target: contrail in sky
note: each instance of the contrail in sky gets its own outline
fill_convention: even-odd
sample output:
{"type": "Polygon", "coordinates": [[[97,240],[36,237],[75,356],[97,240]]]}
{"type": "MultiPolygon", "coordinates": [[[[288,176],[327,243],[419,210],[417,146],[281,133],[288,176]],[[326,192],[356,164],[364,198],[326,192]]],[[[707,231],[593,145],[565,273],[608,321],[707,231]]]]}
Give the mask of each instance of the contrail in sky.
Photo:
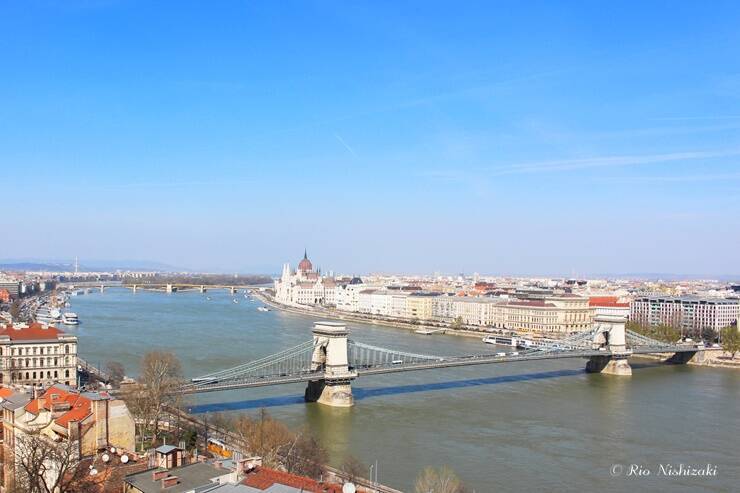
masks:
{"type": "Polygon", "coordinates": [[[355,157],[357,158],[358,157],[353,148],[348,145],[342,138],[339,134],[335,132],[334,135],[337,140],[355,157]]]}

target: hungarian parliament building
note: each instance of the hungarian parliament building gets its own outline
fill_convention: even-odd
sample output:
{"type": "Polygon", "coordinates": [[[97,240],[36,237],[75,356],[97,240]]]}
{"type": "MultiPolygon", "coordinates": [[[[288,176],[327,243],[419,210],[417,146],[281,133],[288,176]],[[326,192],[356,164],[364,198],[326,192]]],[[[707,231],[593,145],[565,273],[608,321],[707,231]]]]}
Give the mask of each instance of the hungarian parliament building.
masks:
{"type": "MultiPolygon", "coordinates": [[[[504,296],[481,292],[468,296],[461,296],[451,293],[426,291],[419,287],[405,286],[368,285],[357,277],[344,277],[322,276],[320,270],[315,270],[305,251],[304,256],[294,271],[288,263],[283,265],[281,276],[274,283],[275,301],[290,306],[319,306],[378,318],[417,321],[417,323],[458,321],[469,326],[499,328],[548,333],[571,333],[587,330],[591,325],[597,308],[589,304],[589,298],[567,293],[551,293],[534,297],[521,294],[504,296]]],[[[629,312],[629,305],[611,306],[609,309],[629,312]]]]}
{"type": "Polygon", "coordinates": [[[287,305],[336,305],[335,294],[336,281],[331,277],[322,277],[319,271],[315,271],[304,250],[304,256],[298,265],[297,270],[293,271],[288,263],[283,265],[281,277],[275,283],[276,300],[287,305]]]}

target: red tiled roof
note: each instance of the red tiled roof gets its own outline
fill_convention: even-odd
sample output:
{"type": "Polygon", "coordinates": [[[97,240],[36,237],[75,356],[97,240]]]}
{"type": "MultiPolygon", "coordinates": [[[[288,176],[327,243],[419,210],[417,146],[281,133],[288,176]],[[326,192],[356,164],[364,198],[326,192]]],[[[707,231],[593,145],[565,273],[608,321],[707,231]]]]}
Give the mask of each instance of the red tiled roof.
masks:
{"type": "Polygon", "coordinates": [[[69,422],[80,421],[86,417],[91,413],[91,400],[83,396],[76,392],[71,392],[56,386],[52,386],[46,390],[42,396],[29,402],[25,407],[26,411],[36,414],[42,409],[52,411],[55,405],[67,404],[71,408],[55,419],[55,423],[66,428],[69,422]]]}
{"type": "Polygon", "coordinates": [[[614,296],[602,296],[600,297],[589,297],[589,306],[606,307],[629,307],[629,303],[618,303],[618,297],[614,296]]]}
{"type": "Polygon", "coordinates": [[[6,398],[13,394],[15,392],[11,389],[6,387],[0,387],[0,398],[6,398]]]}
{"type": "Polygon", "coordinates": [[[33,340],[56,339],[59,334],[64,334],[64,332],[53,326],[46,326],[46,328],[39,323],[35,322],[27,327],[21,328],[14,328],[13,325],[8,325],[0,332],[0,336],[6,335],[10,337],[11,340],[33,340]]]}
{"type": "Polygon", "coordinates": [[[324,492],[341,493],[341,486],[330,484],[321,484],[312,479],[272,469],[259,467],[256,471],[249,473],[242,482],[242,484],[261,490],[265,490],[269,488],[274,484],[278,484],[300,489],[307,492],[319,493],[324,492]]]}

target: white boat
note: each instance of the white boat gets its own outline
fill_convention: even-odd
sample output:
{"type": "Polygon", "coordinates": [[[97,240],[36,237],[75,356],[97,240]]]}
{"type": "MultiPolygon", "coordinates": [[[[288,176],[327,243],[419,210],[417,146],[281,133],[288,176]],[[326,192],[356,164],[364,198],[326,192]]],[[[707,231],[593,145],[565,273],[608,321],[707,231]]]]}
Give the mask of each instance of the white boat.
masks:
{"type": "Polygon", "coordinates": [[[78,325],[79,323],[78,315],[76,313],[72,312],[65,312],[62,317],[62,322],[66,325],[78,325]]]}
{"type": "Polygon", "coordinates": [[[516,338],[504,336],[487,335],[482,340],[483,342],[489,344],[502,345],[516,347],[516,338]]]}
{"type": "Polygon", "coordinates": [[[236,299],[231,300],[233,301],[233,303],[237,304],[240,302],[236,299]]]}
{"type": "Polygon", "coordinates": [[[257,310],[262,312],[266,312],[270,311],[269,308],[262,306],[261,306],[257,308],[257,310]]]}

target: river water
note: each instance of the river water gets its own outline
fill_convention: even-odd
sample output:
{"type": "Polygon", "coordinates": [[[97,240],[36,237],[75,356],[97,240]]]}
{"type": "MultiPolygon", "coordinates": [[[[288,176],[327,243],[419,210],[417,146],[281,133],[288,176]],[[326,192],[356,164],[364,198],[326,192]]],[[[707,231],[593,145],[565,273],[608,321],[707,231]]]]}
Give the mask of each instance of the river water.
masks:
{"type": "MultiPolygon", "coordinates": [[[[634,375],[630,378],[585,374],[585,361],[575,359],[447,369],[368,377],[353,382],[356,405],[348,410],[303,403],[303,385],[289,385],[191,396],[188,404],[194,412],[224,411],[256,414],[263,407],[293,428],[310,427],[327,445],[336,466],[350,453],[369,465],[377,463],[378,481],[412,492],[414,479],[425,466],[450,465],[476,492],[549,490],[554,491],[736,491],[740,475],[738,440],[740,433],[740,374],[734,370],[660,365],[643,360],[632,360],[634,375]],[[716,466],[715,474],[708,477],[667,477],[663,472],[681,466],[716,466]]],[[[78,334],[80,355],[95,364],[114,359],[124,364],[129,375],[135,375],[141,355],[152,348],[169,350],[179,355],[188,378],[237,365],[310,340],[313,318],[277,311],[261,312],[241,294],[232,296],[223,291],[168,294],[111,289],[71,298],[72,310],[78,313],[83,324],[69,331],[78,334]]],[[[422,336],[403,329],[350,323],[351,337],[361,342],[419,353],[445,355],[468,354],[494,350],[476,339],[440,335],[422,336]]]]}

